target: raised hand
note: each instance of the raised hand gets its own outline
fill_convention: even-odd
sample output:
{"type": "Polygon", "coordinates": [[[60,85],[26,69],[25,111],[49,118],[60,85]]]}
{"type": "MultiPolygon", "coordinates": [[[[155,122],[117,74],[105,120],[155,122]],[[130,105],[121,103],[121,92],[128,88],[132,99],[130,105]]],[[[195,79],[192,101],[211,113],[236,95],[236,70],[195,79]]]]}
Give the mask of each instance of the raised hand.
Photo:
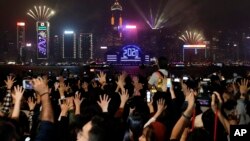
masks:
{"type": "Polygon", "coordinates": [[[106,74],[103,72],[99,72],[101,73],[97,74],[97,76],[101,85],[107,84],[106,83],[106,74]]]}
{"type": "Polygon", "coordinates": [[[15,101],[16,102],[20,102],[22,98],[24,91],[24,89],[22,88],[23,87],[18,85],[14,87],[14,94],[13,92],[12,96],[15,101]]]}
{"type": "Polygon", "coordinates": [[[213,93],[211,101],[211,107],[214,112],[216,112],[216,110],[220,108],[220,106],[223,102],[221,98],[219,93],[217,92],[213,92],[213,93]]]}
{"type": "Polygon", "coordinates": [[[24,88],[23,90],[22,86],[18,86],[20,85],[14,87],[14,94],[13,92],[12,96],[15,102],[13,110],[11,117],[11,118],[16,119],[18,119],[20,114],[21,102],[22,97],[24,92],[24,88]]]}
{"type": "Polygon", "coordinates": [[[36,78],[35,78],[32,80],[33,84],[33,89],[41,96],[45,94],[49,94],[49,88],[45,80],[44,80],[40,77],[36,78]]]}
{"type": "Polygon", "coordinates": [[[33,97],[29,97],[27,102],[29,107],[29,110],[32,111],[33,111],[36,105],[36,101],[33,97]]]}
{"type": "Polygon", "coordinates": [[[80,97],[81,95],[82,94],[77,91],[75,94],[74,100],[75,108],[75,115],[79,115],[80,113],[80,106],[82,102],[84,99],[84,98],[81,99],[80,97]]]}
{"type": "Polygon", "coordinates": [[[80,96],[81,98],[81,93],[77,91],[75,94],[74,100],[73,100],[76,107],[81,105],[81,104],[84,99],[82,98],[81,100],[80,96]]]}
{"type": "Polygon", "coordinates": [[[157,111],[161,112],[167,108],[167,105],[165,105],[165,101],[162,97],[162,99],[159,99],[157,102],[157,111]]]}
{"type": "Polygon", "coordinates": [[[124,107],[126,103],[129,98],[128,90],[122,90],[122,93],[119,92],[121,103],[120,104],[120,108],[124,108],[124,107]]]}
{"type": "Polygon", "coordinates": [[[67,114],[70,108],[70,104],[69,100],[65,100],[64,102],[60,104],[61,112],[61,116],[67,116],[67,114]]]}
{"type": "Polygon", "coordinates": [[[248,90],[248,80],[247,79],[243,79],[242,81],[241,79],[241,83],[238,83],[241,96],[242,95],[243,95],[247,94],[248,90]]]}
{"type": "Polygon", "coordinates": [[[119,77],[118,75],[118,81],[116,81],[117,86],[122,89],[124,88],[125,84],[125,80],[121,74],[119,77]]]}
{"type": "Polygon", "coordinates": [[[99,99],[100,97],[100,101],[97,101],[98,104],[101,108],[103,112],[108,112],[108,108],[110,100],[111,100],[108,95],[104,94],[102,97],[100,94],[99,99]]]}
{"type": "Polygon", "coordinates": [[[165,104],[165,100],[163,99],[159,99],[157,102],[157,111],[155,115],[153,116],[156,118],[160,116],[161,114],[167,107],[165,104]]]}
{"type": "Polygon", "coordinates": [[[15,82],[15,77],[11,76],[7,76],[7,80],[4,80],[5,84],[6,84],[6,88],[9,89],[11,89],[13,85],[16,81],[15,82]]]}

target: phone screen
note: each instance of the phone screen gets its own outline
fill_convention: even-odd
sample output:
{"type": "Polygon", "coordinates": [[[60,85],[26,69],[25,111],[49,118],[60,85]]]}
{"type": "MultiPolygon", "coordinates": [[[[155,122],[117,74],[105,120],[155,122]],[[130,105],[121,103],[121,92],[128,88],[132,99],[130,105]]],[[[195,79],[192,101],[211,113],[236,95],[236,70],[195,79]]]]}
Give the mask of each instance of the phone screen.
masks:
{"type": "Polygon", "coordinates": [[[171,86],[171,79],[169,78],[167,78],[167,88],[170,88],[171,86]]]}
{"type": "Polygon", "coordinates": [[[146,96],[147,102],[151,102],[151,95],[150,91],[147,91],[146,96]]]}
{"type": "Polygon", "coordinates": [[[23,88],[25,89],[29,89],[29,90],[33,89],[33,87],[31,81],[32,80],[23,80],[22,84],[23,82],[23,88]]]}

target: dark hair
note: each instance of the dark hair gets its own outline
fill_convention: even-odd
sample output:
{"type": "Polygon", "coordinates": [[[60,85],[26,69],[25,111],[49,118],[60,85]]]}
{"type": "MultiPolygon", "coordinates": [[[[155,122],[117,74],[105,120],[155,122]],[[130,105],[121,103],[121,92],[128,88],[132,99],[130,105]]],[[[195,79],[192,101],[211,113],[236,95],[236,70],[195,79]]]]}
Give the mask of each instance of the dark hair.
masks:
{"type": "Polygon", "coordinates": [[[100,114],[102,115],[97,115],[93,117],[91,121],[92,127],[89,132],[89,140],[92,141],[106,141],[114,139],[116,139],[116,135],[118,134],[115,134],[116,130],[115,122],[114,122],[113,118],[106,114],[100,114]]]}
{"type": "Polygon", "coordinates": [[[133,112],[132,114],[128,116],[127,123],[127,130],[124,136],[124,141],[128,141],[132,140],[130,138],[131,136],[129,131],[133,132],[132,133],[132,135],[133,141],[137,141],[141,134],[143,130],[144,122],[144,121],[142,116],[143,115],[138,112],[133,112]]]}
{"type": "Polygon", "coordinates": [[[15,127],[11,122],[7,121],[0,121],[0,137],[1,141],[9,141],[18,140],[18,138],[19,138],[15,127]]]}
{"type": "Polygon", "coordinates": [[[168,65],[168,61],[166,57],[159,57],[158,60],[158,64],[160,69],[167,69],[168,65]]]}

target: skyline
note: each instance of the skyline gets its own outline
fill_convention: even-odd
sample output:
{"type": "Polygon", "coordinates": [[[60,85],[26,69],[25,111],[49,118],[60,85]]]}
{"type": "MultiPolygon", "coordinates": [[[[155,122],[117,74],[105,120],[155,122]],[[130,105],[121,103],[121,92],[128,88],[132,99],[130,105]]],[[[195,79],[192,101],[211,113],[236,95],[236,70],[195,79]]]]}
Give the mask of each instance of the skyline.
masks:
{"type": "MultiPolygon", "coordinates": [[[[215,28],[221,28],[236,29],[242,27],[250,27],[250,14],[247,9],[250,8],[250,1],[246,0],[236,1],[238,0],[205,0],[201,1],[197,0],[148,0],[143,1],[137,0],[119,0],[124,9],[123,14],[123,18],[125,22],[138,24],[140,28],[149,28],[143,16],[149,17],[149,8],[150,6],[153,10],[158,8],[161,11],[164,11],[162,7],[159,8],[159,1],[162,5],[166,5],[165,13],[163,12],[163,17],[169,21],[163,26],[167,28],[171,28],[177,25],[182,25],[188,27],[195,27],[204,30],[209,30],[215,28]],[[152,4],[153,1],[155,5],[152,4]],[[139,11],[141,11],[141,15],[139,11]]],[[[65,29],[69,29],[81,32],[103,33],[104,29],[110,24],[110,8],[115,0],[74,0],[74,2],[65,0],[12,0],[2,0],[0,3],[0,7],[2,11],[0,14],[1,19],[4,19],[0,25],[0,31],[7,31],[16,34],[16,21],[22,21],[26,22],[27,28],[27,36],[34,36],[35,24],[34,20],[27,15],[27,11],[35,5],[45,5],[55,10],[56,12],[54,17],[50,19],[51,27],[51,34],[61,34],[65,29]]]]}

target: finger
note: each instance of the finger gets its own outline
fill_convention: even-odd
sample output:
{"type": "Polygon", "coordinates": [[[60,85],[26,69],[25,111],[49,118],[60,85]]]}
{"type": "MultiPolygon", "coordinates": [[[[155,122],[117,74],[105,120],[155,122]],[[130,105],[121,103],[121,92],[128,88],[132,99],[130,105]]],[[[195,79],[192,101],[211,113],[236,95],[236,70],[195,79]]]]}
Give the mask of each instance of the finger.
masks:
{"type": "Polygon", "coordinates": [[[83,97],[80,101],[81,104],[84,99],[83,97]]]}
{"type": "Polygon", "coordinates": [[[107,102],[109,103],[111,100],[111,98],[109,98],[107,102]]]}
{"type": "Polygon", "coordinates": [[[101,94],[99,97],[100,101],[103,101],[101,94]]]}
{"type": "Polygon", "coordinates": [[[105,94],[104,96],[105,98],[104,97],[105,101],[107,101],[109,97],[107,97],[109,96],[105,94]]]}

